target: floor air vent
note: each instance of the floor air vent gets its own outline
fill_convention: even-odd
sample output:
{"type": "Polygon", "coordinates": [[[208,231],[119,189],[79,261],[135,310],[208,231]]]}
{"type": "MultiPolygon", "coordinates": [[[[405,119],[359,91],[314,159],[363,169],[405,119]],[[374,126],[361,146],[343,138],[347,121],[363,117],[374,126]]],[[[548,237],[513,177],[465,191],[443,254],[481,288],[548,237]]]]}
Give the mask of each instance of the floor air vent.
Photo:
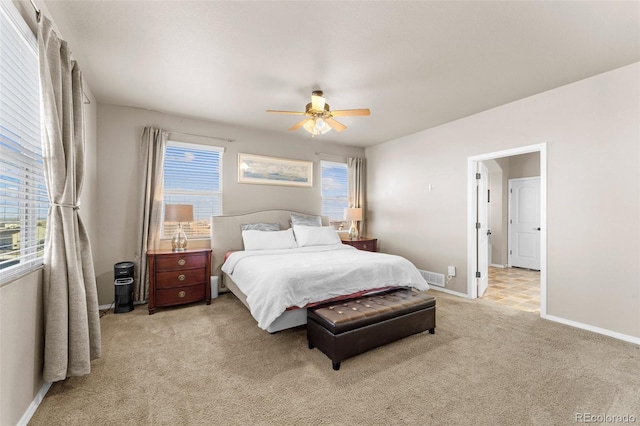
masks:
{"type": "Polygon", "coordinates": [[[419,270],[419,271],[423,277],[428,283],[428,284],[441,287],[445,287],[445,278],[443,274],[436,273],[428,271],[423,270],[419,270]]]}

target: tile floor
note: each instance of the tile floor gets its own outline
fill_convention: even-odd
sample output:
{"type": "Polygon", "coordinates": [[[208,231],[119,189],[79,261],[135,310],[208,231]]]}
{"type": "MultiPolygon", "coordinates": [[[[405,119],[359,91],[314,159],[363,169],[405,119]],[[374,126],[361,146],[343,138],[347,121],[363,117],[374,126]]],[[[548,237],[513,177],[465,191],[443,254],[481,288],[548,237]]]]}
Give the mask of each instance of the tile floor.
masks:
{"type": "Polygon", "coordinates": [[[482,297],[482,299],[515,308],[523,311],[540,313],[540,272],[527,269],[515,268],[505,268],[489,267],[489,278],[488,289],[482,297]]]}

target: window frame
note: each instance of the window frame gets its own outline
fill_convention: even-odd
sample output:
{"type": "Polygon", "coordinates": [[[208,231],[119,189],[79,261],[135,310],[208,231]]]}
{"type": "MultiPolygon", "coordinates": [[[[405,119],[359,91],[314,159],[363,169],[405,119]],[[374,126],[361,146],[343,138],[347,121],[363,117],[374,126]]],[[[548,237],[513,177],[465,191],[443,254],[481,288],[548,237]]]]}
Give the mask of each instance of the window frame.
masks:
{"type": "MultiPolygon", "coordinates": [[[[167,190],[166,185],[163,185],[163,194],[162,213],[160,237],[161,240],[170,240],[174,234],[170,230],[168,235],[165,231],[165,227],[164,214],[167,195],[183,196],[187,195],[201,197],[219,197],[220,215],[223,215],[223,168],[225,147],[189,142],[180,141],[169,139],[165,151],[165,163],[163,166],[163,180],[165,177],[165,169],[167,162],[166,155],[168,147],[174,147],[214,152],[219,152],[219,162],[218,173],[219,187],[219,191],[196,191],[185,189],[173,189],[167,190]]],[[[207,233],[191,235],[188,230],[183,228],[189,240],[207,239],[210,238],[210,220],[207,233]]]]}
{"type": "Polygon", "coordinates": [[[4,172],[0,188],[0,222],[5,223],[4,232],[13,228],[5,227],[13,216],[18,219],[19,232],[6,232],[1,244],[11,241],[10,246],[2,257],[10,261],[0,266],[0,286],[11,282],[40,268],[43,263],[45,237],[48,211],[50,206],[44,173],[40,120],[40,107],[41,103],[37,39],[13,4],[9,2],[2,2],[0,9],[1,19],[8,24],[2,26],[7,33],[5,49],[9,52],[13,51],[16,55],[8,55],[1,65],[8,80],[3,82],[6,99],[20,99],[12,104],[8,102],[0,106],[3,118],[0,134],[2,138],[2,160],[0,160],[0,173],[4,172]],[[14,80],[9,80],[16,72],[19,76],[14,80]],[[44,230],[39,229],[40,222],[44,222],[44,230]],[[14,254],[17,263],[12,262],[14,254]]]}

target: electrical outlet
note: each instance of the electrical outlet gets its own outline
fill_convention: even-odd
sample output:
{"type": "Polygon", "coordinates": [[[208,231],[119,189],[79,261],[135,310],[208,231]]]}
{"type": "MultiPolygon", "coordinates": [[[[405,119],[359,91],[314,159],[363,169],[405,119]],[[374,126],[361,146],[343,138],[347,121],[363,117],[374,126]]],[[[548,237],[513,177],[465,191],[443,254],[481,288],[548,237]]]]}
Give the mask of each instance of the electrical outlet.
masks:
{"type": "Polygon", "coordinates": [[[448,276],[454,277],[455,275],[456,277],[456,270],[455,266],[448,266],[448,276]]]}

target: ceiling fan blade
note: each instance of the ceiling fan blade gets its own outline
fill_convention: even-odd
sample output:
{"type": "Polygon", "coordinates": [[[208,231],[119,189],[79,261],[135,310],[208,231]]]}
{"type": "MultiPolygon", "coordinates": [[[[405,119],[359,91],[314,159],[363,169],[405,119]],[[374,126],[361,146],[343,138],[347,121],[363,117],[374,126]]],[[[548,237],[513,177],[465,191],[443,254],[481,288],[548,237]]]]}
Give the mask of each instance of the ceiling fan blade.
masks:
{"type": "Polygon", "coordinates": [[[308,118],[305,118],[305,119],[299,122],[287,130],[293,131],[296,130],[301,127],[309,120],[312,120],[308,118]]]}
{"type": "Polygon", "coordinates": [[[351,116],[369,116],[370,114],[370,110],[368,109],[352,109],[348,110],[337,110],[331,111],[331,114],[336,117],[351,116]]]}
{"type": "Polygon", "coordinates": [[[338,132],[340,132],[346,129],[347,127],[333,119],[334,118],[326,118],[324,121],[333,129],[338,132]]]}
{"type": "Polygon", "coordinates": [[[313,109],[317,111],[324,111],[326,101],[324,97],[316,95],[311,95],[312,101],[312,109],[313,109]]]}
{"type": "Polygon", "coordinates": [[[266,110],[267,113],[275,113],[284,114],[299,115],[303,115],[306,113],[304,112],[285,111],[275,110],[266,110]]]}

